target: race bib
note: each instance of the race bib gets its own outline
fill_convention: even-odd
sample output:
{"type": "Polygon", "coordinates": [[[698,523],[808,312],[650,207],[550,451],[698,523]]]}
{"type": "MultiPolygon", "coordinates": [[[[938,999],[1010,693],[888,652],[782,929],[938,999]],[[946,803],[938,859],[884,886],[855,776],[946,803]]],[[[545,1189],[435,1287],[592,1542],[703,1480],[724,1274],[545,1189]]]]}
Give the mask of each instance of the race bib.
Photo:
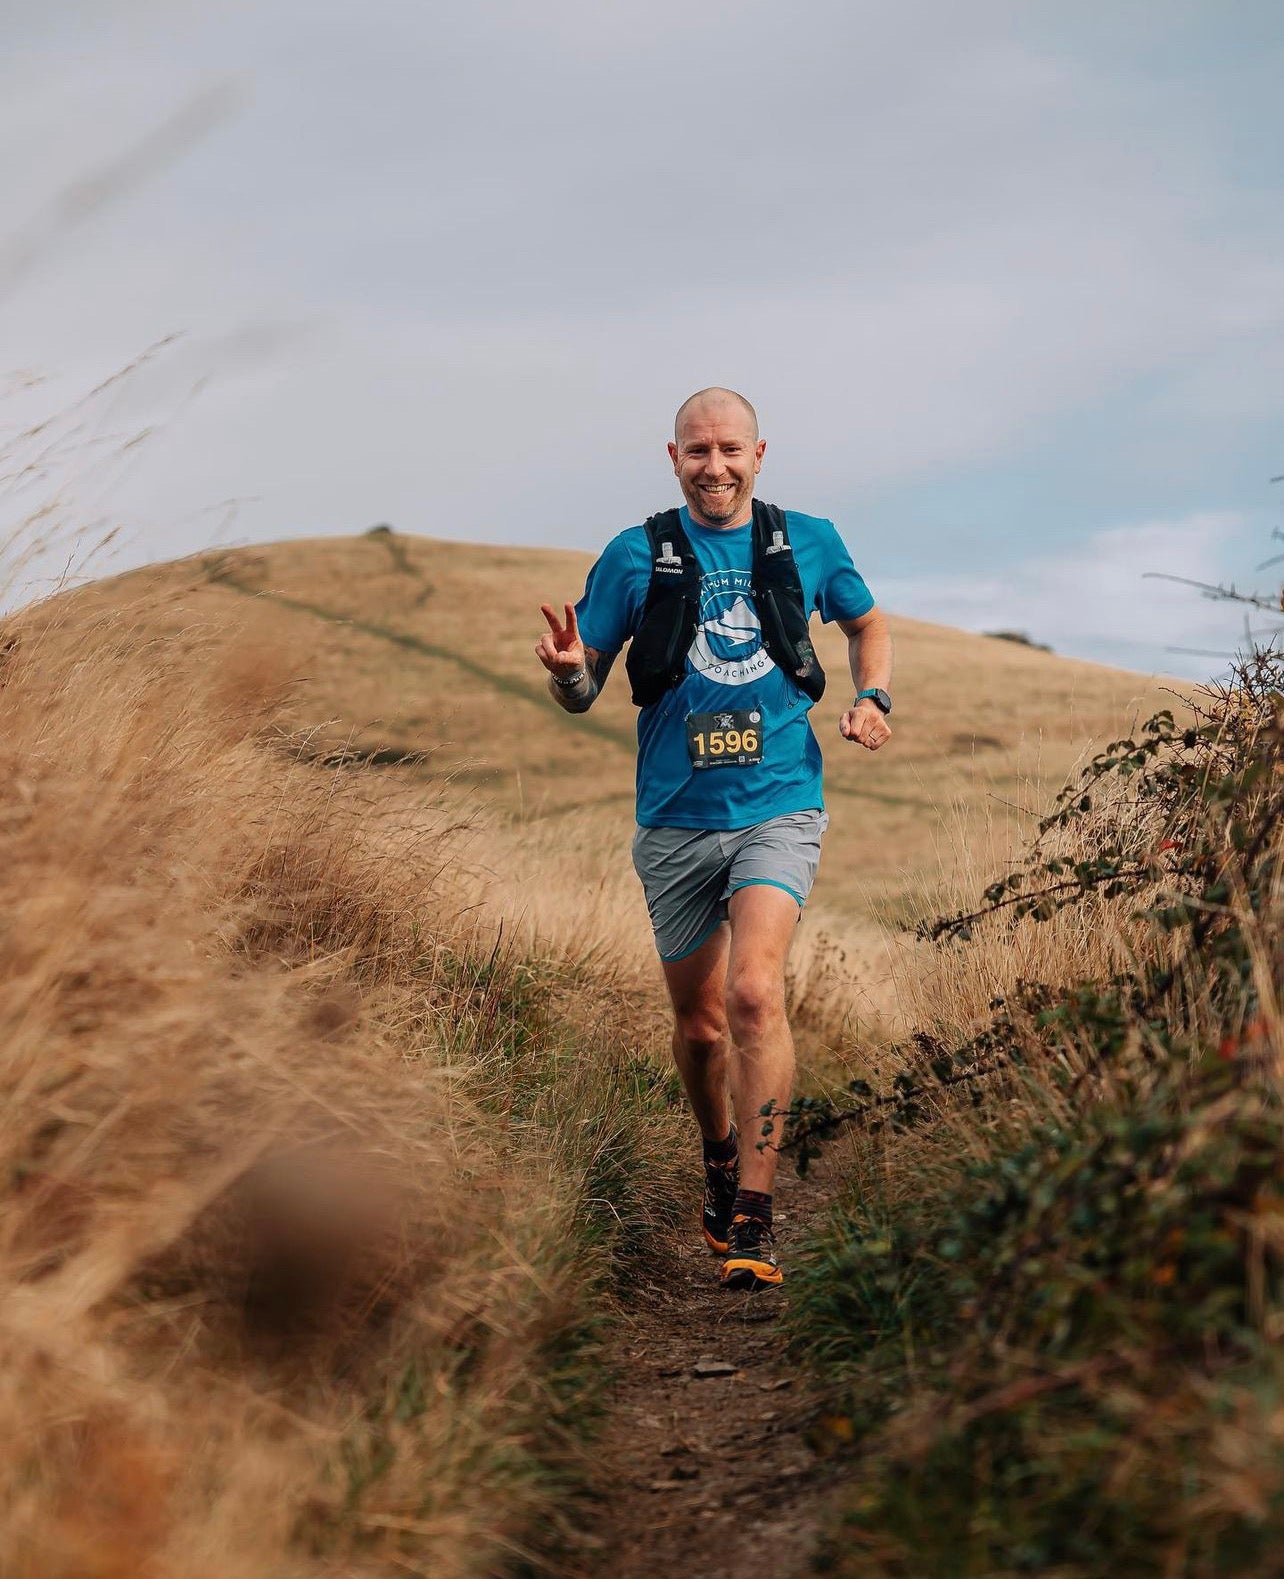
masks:
{"type": "Polygon", "coordinates": [[[763,720],[759,710],[689,714],[686,718],[687,744],[693,768],[705,768],[728,766],[742,767],[758,764],[763,760],[763,720]]]}

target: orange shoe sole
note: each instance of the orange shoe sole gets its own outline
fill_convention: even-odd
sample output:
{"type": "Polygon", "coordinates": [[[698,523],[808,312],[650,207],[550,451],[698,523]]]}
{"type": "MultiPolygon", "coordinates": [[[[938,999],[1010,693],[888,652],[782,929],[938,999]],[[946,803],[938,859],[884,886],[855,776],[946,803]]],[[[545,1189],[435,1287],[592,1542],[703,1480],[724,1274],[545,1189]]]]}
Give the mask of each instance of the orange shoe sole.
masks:
{"type": "Polygon", "coordinates": [[[751,1291],[759,1288],[780,1286],[783,1282],[783,1272],[779,1267],[760,1261],[748,1258],[726,1260],[722,1266],[721,1285],[725,1288],[751,1291]]]}

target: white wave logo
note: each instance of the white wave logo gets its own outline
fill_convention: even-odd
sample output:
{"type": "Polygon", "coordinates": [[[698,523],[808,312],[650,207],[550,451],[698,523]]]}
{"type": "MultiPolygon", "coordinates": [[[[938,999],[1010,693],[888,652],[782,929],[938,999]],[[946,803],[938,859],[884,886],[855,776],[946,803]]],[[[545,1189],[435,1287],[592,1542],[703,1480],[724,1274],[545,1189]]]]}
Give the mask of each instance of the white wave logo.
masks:
{"type": "Polygon", "coordinates": [[[762,645],[760,620],[749,598],[749,576],[740,572],[721,572],[705,576],[702,585],[701,620],[688,655],[694,670],[719,683],[738,687],[758,678],[775,665],[762,645]]]}

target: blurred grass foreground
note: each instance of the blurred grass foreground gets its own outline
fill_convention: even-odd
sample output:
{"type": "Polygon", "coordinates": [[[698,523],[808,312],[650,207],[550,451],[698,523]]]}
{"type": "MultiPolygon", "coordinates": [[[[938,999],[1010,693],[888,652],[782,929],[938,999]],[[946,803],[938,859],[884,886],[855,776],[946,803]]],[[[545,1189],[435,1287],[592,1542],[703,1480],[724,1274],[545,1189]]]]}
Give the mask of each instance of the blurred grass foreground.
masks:
{"type": "Polygon", "coordinates": [[[369,775],[317,767],[277,720],[289,677],[259,645],[210,647],[199,632],[142,638],[117,598],[95,606],[70,593],[6,619],[0,661],[0,1009],[4,1196],[0,1224],[0,1570],[16,1579],[385,1573],[482,1574],[534,1559],[557,1544],[594,1405],[597,1298],[618,1259],[644,1245],[666,1209],[677,1148],[665,1088],[638,1055],[650,1021],[633,990],[518,936],[483,900],[487,828],[443,793],[369,791],[369,775]]]}

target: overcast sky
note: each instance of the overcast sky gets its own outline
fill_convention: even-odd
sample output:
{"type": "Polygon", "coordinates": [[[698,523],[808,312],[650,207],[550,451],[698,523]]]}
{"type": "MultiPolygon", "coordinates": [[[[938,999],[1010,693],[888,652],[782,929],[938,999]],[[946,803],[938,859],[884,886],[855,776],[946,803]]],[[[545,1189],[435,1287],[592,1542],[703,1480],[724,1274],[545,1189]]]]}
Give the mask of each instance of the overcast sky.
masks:
{"type": "MultiPolygon", "coordinates": [[[[56,1],[23,17],[0,11],[0,433],[29,474],[0,495],[9,521],[54,498],[65,523],[123,527],[112,568],[226,542],[348,532],[379,522],[444,538],[589,548],[677,497],[664,449],[674,407],[695,387],[727,382],[756,402],[769,447],[759,492],[781,504],[835,518],[879,600],[895,611],[976,629],[1019,628],[1063,652],[1151,671],[1206,675],[1220,663],[1171,648],[1233,649],[1243,613],[1145,573],[1251,582],[1284,509],[1281,390],[1284,385],[1284,18],[1277,0],[1010,0],[734,0],[433,4],[148,0],[112,5],[56,1]],[[170,335],[181,336],[85,405],[79,397],[170,335]],[[37,446],[13,436],[45,415],[57,419],[37,446]]],[[[579,590],[535,587],[532,601],[579,590]]]]}

